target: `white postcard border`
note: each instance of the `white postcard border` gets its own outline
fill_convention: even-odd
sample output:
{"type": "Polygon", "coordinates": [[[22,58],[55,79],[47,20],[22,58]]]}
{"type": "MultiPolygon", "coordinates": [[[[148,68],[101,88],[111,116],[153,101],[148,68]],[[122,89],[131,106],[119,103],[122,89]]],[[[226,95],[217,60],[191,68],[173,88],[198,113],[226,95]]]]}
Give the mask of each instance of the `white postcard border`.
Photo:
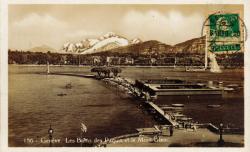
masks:
{"type": "Polygon", "coordinates": [[[0,152],[8,152],[12,151],[19,152],[31,152],[36,151],[40,152],[49,151],[58,151],[62,152],[75,151],[114,151],[121,152],[130,150],[141,151],[163,151],[170,150],[175,152],[186,151],[229,151],[234,152],[239,151],[249,151],[249,144],[250,133],[249,129],[250,123],[249,116],[250,118],[250,93],[249,95],[250,89],[250,61],[248,60],[250,56],[248,51],[250,47],[249,41],[250,19],[250,4],[249,0],[244,1],[242,0],[184,0],[171,0],[167,1],[161,0],[119,0],[121,1],[113,0],[104,1],[102,0],[94,0],[90,1],[84,0],[72,0],[74,1],[66,0],[9,0],[7,3],[7,0],[1,0],[1,46],[0,54],[1,68],[0,66],[1,74],[0,76],[1,80],[1,101],[0,108],[1,106],[0,114],[1,118],[0,135],[0,152]],[[246,26],[248,28],[248,39],[245,43],[245,69],[244,76],[245,80],[244,95],[245,104],[244,105],[245,109],[244,113],[245,121],[245,144],[244,148],[155,148],[92,148],[79,148],[81,147],[73,148],[64,147],[56,148],[9,148],[8,145],[8,61],[8,9],[8,4],[79,4],[77,3],[86,4],[125,4],[244,4],[244,19],[246,26]]]}

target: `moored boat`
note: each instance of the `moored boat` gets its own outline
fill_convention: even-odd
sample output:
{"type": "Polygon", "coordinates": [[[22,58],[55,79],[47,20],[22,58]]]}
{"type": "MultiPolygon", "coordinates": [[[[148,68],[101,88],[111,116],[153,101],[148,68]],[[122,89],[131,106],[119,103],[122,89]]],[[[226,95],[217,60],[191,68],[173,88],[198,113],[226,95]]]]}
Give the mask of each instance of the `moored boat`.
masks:
{"type": "Polygon", "coordinates": [[[184,107],[184,104],[172,104],[173,107],[184,107]]]}
{"type": "Polygon", "coordinates": [[[213,104],[211,105],[207,105],[208,108],[217,108],[222,106],[217,104],[213,104]]]}

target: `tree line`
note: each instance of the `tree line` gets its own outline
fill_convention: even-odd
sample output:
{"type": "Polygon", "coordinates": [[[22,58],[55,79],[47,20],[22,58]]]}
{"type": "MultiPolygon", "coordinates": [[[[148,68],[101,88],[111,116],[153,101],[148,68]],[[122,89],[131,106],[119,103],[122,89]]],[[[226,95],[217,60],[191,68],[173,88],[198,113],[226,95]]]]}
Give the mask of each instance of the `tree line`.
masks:
{"type": "MultiPolygon", "coordinates": [[[[27,52],[16,50],[8,50],[8,63],[11,64],[47,64],[47,62],[54,65],[97,65],[101,66],[107,64],[107,57],[113,57],[109,64],[114,65],[142,65],[149,66],[147,65],[155,66],[159,66],[166,65],[170,66],[174,65],[179,66],[204,66],[204,54],[192,53],[194,54],[180,53],[162,53],[151,55],[153,54],[139,54],[141,55],[130,53],[117,53],[103,52],[90,55],[69,54],[65,54],[50,52],[45,53],[39,52],[31,52],[27,51],[27,52]],[[126,62],[129,58],[131,62],[127,63],[126,62]]],[[[235,68],[244,66],[244,52],[237,52],[231,54],[227,53],[221,54],[217,54],[216,57],[218,64],[227,68],[235,68]]]]}

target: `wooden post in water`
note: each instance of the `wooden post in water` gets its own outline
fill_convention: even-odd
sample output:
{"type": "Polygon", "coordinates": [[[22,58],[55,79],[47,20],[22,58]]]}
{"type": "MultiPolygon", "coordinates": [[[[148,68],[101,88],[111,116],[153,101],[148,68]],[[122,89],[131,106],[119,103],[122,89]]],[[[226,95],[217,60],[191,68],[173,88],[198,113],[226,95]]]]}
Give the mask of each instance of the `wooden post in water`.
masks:
{"type": "Polygon", "coordinates": [[[80,58],[80,53],[78,56],[79,61],[78,59],[78,66],[80,67],[81,64],[80,61],[81,63],[80,58]]]}
{"type": "Polygon", "coordinates": [[[49,63],[47,60],[47,74],[50,74],[49,63]]]}

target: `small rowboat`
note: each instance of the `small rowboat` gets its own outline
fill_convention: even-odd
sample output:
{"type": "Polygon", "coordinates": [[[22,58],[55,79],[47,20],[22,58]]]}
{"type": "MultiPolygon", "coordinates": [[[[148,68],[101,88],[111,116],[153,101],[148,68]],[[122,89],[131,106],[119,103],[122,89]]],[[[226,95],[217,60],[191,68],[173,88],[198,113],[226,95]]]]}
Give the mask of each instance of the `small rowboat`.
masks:
{"type": "Polygon", "coordinates": [[[165,105],[167,104],[163,105],[158,105],[161,107],[169,107],[169,105],[165,105]]]}
{"type": "Polygon", "coordinates": [[[173,117],[178,120],[180,120],[182,118],[186,118],[186,116],[182,114],[174,114],[173,117]]]}
{"type": "Polygon", "coordinates": [[[67,89],[71,89],[72,87],[71,83],[67,83],[69,84],[66,84],[65,88],[67,89]]]}
{"type": "Polygon", "coordinates": [[[172,107],[160,107],[161,109],[166,110],[174,110],[176,108],[172,107]]]}
{"type": "Polygon", "coordinates": [[[229,87],[234,87],[235,88],[240,86],[237,84],[230,84],[226,86],[229,87]]]}
{"type": "Polygon", "coordinates": [[[185,117],[185,115],[183,114],[177,113],[172,115],[175,117],[185,117]]]}
{"type": "Polygon", "coordinates": [[[183,121],[188,121],[192,120],[192,118],[184,117],[180,117],[182,118],[178,118],[178,120],[183,121]]]}
{"type": "Polygon", "coordinates": [[[184,107],[184,104],[172,104],[173,107],[184,107]]]}
{"type": "Polygon", "coordinates": [[[234,88],[224,87],[224,91],[234,91],[235,89],[234,88]]]}
{"type": "Polygon", "coordinates": [[[217,104],[213,105],[207,105],[208,108],[217,108],[222,106],[220,105],[215,105],[217,104]]]}
{"type": "Polygon", "coordinates": [[[61,93],[57,94],[57,96],[64,96],[68,95],[64,93],[61,93]]]}

